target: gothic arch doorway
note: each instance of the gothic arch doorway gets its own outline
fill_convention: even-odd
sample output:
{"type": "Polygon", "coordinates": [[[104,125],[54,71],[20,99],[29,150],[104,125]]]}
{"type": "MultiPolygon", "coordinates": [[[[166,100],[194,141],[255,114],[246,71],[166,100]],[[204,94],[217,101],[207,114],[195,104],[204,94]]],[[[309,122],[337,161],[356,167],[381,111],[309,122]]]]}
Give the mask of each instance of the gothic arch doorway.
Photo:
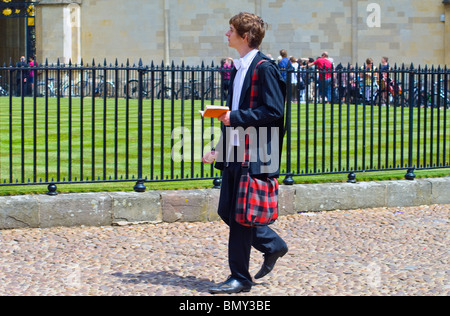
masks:
{"type": "Polygon", "coordinates": [[[0,64],[3,65],[4,63],[9,64],[11,60],[14,65],[18,61],[21,56],[31,57],[35,57],[36,53],[35,42],[36,42],[35,27],[35,5],[39,2],[37,1],[5,0],[0,0],[0,64]]]}

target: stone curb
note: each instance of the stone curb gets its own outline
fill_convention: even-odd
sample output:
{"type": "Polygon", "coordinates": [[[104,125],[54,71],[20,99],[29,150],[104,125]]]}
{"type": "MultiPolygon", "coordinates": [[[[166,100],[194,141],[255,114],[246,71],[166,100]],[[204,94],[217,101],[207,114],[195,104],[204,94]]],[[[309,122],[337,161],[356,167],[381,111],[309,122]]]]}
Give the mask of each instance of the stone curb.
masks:
{"type": "MultiPolygon", "coordinates": [[[[176,191],[149,191],[142,193],[129,192],[60,194],[56,196],[34,195],[0,197],[0,229],[33,228],[44,228],[62,226],[98,226],[121,225],[144,223],[159,223],[215,221],[219,219],[217,212],[220,190],[214,189],[204,189],[200,190],[176,191]]],[[[281,216],[305,212],[310,212],[388,207],[399,207],[441,204],[450,204],[450,177],[444,178],[420,179],[413,181],[360,182],[355,184],[341,183],[301,184],[280,187],[279,202],[281,216]]]]}

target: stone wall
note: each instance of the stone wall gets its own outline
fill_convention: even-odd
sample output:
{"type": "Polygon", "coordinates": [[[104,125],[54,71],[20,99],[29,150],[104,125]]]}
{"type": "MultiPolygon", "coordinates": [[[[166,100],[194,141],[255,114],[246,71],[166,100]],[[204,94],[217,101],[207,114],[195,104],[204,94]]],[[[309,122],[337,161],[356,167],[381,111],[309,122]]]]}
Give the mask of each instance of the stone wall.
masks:
{"type": "Polygon", "coordinates": [[[131,63],[137,63],[141,57],[146,64],[153,60],[158,64],[163,60],[180,64],[183,60],[188,64],[197,65],[204,61],[209,65],[212,60],[217,64],[222,57],[236,57],[236,53],[227,47],[225,34],[228,28],[229,18],[240,11],[254,12],[264,18],[270,27],[262,47],[263,51],[277,57],[280,49],[287,49],[289,54],[298,57],[316,57],[326,50],[337,63],[363,63],[367,57],[371,57],[378,63],[383,55],[391,57],[391,63],[442,64],[449,63],[450,55],[449,43],[450,33],[450,4],[444,4],[442,0],[378,0],[373,8],[370,1],[346,0],[309,1],[279,0],[230,0],[226,1],[142,0],[123,1],[109,0],[42,0],[37,8],[38,50],[38,62],[48,58],[52,63],[58,58],[66,62],[70,59],[79,62],[81,58],[90,63],[94,59],[102,63],[105,57],[112,64],[117,57],[119,63],[125,63],[129,58],[131,63]]]}
{"type": "MultiPolygon", "coordinates": [[[[0,197],[0,229],[29,228],[64,226],[102,226],[168,222],[196,222],[215,221],[220,219],[217,213],[220,191],[216,189],[199,189],[182,191],[148,191],[144,193],[129,192],[60,194],[56,196],[36,195],[0,197]]],[[[290,186],[280,185],[279,202],[281,216],[305,212],[331,211],[338,210],[352,210],[370,208],[415,206],[439,204],[450,204],[450,177],[445,178],[376,182],[362,182],[355,184],[342,183],[304,184],[290,186]]]]}
{"type": "Polygon", "coordinates": [[[445,2],[444,6],[445,10],[444,16],[445,20],[444,43],[445,59],[444,61],[445,65],[450,65],[450,0],[446,0],[443,2],[445,2]]]}

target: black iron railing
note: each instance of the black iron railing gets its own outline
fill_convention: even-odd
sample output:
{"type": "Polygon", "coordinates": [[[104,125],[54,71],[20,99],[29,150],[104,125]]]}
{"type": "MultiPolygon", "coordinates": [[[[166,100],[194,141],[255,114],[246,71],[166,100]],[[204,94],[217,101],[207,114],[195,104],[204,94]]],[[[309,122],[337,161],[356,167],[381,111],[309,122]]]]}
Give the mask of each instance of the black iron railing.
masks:
{"type": "MultiPolygon", "coordinates": [[[[47,64],[31,68],[18,68],[12,65],[0,67],[0,185],[49,184],[49,193],[55,193],[57,183],[134,182],[136,191],[145,191],[145,183],[152,182],[210,179],[220,185],[220,174],[210,165],[202,164],[201,159],[204,152],[211,149],[219,139],[221,127],[217,120],[201,118],[198,112],[209,104],[224,105],[226,98],[224,75],[228,71],[219,67],[202,65],[197,67],[142,65],[97,64],[93,63],[78,65],[47,64]]],[[[450,168],[450,73],[447,68],[395,67],[384,71],[349,65],[331,70],[310,69],[286,70],[288,86],[286,112],[287,129],[281,165],[285,184],[293,184],[293,176],[341,173],[349,174],[349,181],[354,181],[356,172],[391,170],[407,170],[406,179],[414,179],[414,169],[450,168]]]]}

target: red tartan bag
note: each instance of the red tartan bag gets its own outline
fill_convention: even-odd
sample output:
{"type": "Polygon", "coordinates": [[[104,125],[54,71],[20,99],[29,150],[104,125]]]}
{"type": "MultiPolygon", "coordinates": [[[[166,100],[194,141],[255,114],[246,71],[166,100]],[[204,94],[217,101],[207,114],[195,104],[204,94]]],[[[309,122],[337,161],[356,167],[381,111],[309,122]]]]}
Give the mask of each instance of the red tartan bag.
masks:
{"type": "Polygon", "coordinates": [[[272,178],[268,178],[264,180],[253,177],[247,172],[241,176],[235,220],[241,225],[250,227],[257,226],[266,226],[274,223],[278,217],[278,195],[279,185],[277,179],[272,178]]]}
{"type": "MultiPolygon", "coordinates": [[[[240,180],[235,219],[240,224],[247,227],[262,226],[266,226],[274,223],[278,217],[278,196],[279,184],[277,179],[271,178],[261,179],[251,176],[249,172],[250,156],[249,147],[250,149],[250,137],[246,134],[245,143],[245,154],[244,161],[242,165],[242,174],[240,180]]],[[[252,80],[251,97],[250,108],[253,108],[258,96],[258,86],[257,84],[258,76],[256,68],[255,69],[252,80]]],[[[256,67],[264,61],[258,63],[256,67]]]]}

